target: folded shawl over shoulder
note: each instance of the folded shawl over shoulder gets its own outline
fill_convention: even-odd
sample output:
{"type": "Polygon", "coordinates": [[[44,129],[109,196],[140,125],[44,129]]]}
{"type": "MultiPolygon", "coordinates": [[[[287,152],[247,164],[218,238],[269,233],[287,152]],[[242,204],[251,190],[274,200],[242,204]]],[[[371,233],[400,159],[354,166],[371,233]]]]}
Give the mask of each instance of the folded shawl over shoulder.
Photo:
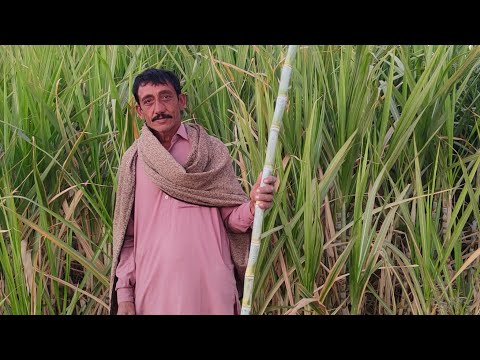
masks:
{"type": "MultiPolygon", "coordinates": [[[[226,147],[220,140],[207,134],[205,130],[198,124],[188,124],[186,128],[191,147],[185,166],[180,165],[156,138],[148,127],[144,125],[140,136],[125,153],[122,159],[118,174],[118,185],[113,224],[113,254],[110,280],[109,307],[110,314],[116,314],[118,305],[116,295],[115,286],[117,279],[115,274],[128,223],[133,209],[135,190],[135,175],[136,163],[138,156],[144,162],[146,175],[164,192],[170,196],[182,201],[198,205],[214,207],[227,207],[241,205],[249,200],[236,178],[232,165],[232,160],[226,147]]],[[[248,255],[250,244],[250,232],[239,234],[233,233],[227,228],[231,254],[234,265],[238,291],[240,297],[243,289],[243,281],[248,261],[248,255]]]]}

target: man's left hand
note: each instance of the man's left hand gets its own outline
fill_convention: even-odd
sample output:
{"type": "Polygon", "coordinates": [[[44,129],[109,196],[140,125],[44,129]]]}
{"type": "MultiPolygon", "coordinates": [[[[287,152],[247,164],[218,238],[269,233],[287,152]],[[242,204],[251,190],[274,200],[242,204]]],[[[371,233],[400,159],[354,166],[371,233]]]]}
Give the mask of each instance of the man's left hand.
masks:
{"type": "Polygon", "coordinates": [[[250,193],[250,199],[251,197],[250,205],[250,209],[253,215],[254,211],[256,202],[258,202],[258,206],[263,209],[266,210],[272,207],[272,204],[274,192],[274,186],[277,179],[275,176],[269,176],[264,179],[264,184],[266,185],[260,187],[261,181],[262,173],[260,173],[255,184],[254,184],[250,193]]]}

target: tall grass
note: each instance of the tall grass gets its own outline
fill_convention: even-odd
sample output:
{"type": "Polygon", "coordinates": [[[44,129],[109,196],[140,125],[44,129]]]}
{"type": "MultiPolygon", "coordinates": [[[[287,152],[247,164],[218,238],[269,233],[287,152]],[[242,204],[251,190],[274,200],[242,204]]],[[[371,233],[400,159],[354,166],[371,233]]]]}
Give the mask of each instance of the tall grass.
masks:
{"type": "MultiPolygon", "coordinates": [[[[414,46],[300,46],[294,63],[289,98],[275,155],[275,172],[280,180],[272,209],[265,213],[261,246],[257,261],[252,314],[480,314],[480,278],[479,274],[480,120],[480,48],[464,46],[414,46]]],[[[185,116],[186,122],[198,122],[228,145],[239,180],[247,193],[262,168],[286,46],[1,46],[0,51],[0,215],[0,314],[105,314],[111,258],[112,224],[116,175],[121,156],[134,139],[141,124],[135,115],[131,87],[134,77],[147,66],[171,68],[179,74],[188,100],[185,116]]]]}

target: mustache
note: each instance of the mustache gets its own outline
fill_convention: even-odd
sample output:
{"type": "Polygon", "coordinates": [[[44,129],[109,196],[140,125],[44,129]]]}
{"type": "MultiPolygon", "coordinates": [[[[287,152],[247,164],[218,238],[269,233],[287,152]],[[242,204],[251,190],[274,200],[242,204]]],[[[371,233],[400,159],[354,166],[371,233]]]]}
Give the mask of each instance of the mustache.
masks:
{"type": "Polygon", "coordinates": [[[169,119],[174,118],[169,114],[165,113],[161,113],[156,115],[152,118],[152,121],[154,121],[162,119],[169,119]]]}

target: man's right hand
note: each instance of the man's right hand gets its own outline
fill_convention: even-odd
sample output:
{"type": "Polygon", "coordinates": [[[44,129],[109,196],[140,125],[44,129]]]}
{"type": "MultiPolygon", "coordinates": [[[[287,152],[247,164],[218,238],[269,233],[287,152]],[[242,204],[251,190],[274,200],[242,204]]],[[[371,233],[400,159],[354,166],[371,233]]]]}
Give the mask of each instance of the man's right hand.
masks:
{"type": "Polygon", "coordinates": [[[126,302],[122,302],[118,304],[118,308],[117,315],[136,315],[134,302],[130,302],[128,301],[126,302]]]}

